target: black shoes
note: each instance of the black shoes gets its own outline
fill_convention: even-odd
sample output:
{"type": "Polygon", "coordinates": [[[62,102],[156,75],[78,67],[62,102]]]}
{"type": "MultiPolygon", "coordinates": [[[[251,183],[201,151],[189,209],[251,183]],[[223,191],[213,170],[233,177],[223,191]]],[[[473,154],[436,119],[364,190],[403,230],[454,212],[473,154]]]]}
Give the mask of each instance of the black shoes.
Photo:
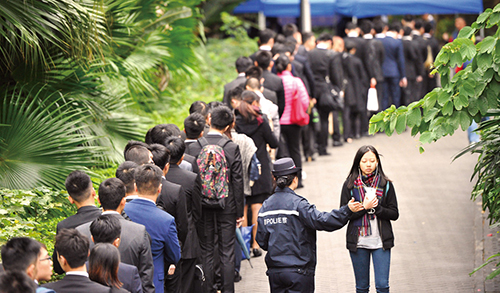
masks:
{"type": "Polygon", "coordinates": [[[258,257],[262,255],[262,252],[260,248],[254,248],[252,249],[253,257],[258,257]]]}
{"type": "Polygon", "coordinates": [[[239,272],[235,270],[234,282],[238,282],[242,280],[242,278],[239,272]]]}
{"type": "Polygon", "coordinates": [[[344,144],[340,141],[333,141],[333,147],[338,147],[343,145],[344,144]]]}

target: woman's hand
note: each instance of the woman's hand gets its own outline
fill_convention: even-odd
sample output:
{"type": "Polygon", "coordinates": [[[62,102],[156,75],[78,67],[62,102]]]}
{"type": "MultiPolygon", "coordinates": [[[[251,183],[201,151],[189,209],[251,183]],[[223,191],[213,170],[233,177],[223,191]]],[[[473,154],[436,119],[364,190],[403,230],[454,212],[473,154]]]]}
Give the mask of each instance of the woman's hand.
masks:
{"type": "Polygon", "coordinates": [[[375,195],[375,197],[369,200],[365,197],[365,199],[363,203],[364,209],[368,210],[374,208],[378,206],[378,199],[375,195]]]}
{"type": "Polygon", "coordinates": [[[358,212],[364,209],[362,204],[359,202],[355,202],[355,199],[353,198],[352,197],[348,204],[349,209],[353,212],[358,212]]]}

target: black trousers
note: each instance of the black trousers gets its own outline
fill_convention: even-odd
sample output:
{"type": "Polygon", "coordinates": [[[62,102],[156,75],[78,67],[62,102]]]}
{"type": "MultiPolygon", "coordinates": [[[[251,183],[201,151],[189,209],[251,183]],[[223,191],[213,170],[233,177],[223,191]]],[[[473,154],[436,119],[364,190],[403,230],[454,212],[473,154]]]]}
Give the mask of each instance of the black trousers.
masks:
{"type": "MultiPolygon", "coordinates": [[[[317,137],[318,151],[320,154],[326,152],[328,144],[329,126],[329,120],[328,122],[330,112],[322,110],[321,108],[318,108],[318,112],[320,117],[321,130],[317,137]]],[[[339,122],[339,111],[332,111],[333,120],[333,124],[334,132],[332,136],[334,141],[341,141],[340,127],[339,122]]]]}
{"type": "Polygon", "coordinates": [[[360,135],[360,113],[357,111],[356,106],[345,106],[343,114],[344,137],[345,141],[349,138],[353,138],[357,135],[360,135]]]}
{"type": "Polygon", "coordinates": [[[270,285],[271,293],[313,293],[315,289],[314,274],[303,274],[298,272],[285,271],[281,272],[268,272],[268,276],[270,285]]]}
{"type": "MultiPolygon", "coordinates": [[[[302,163],[300,150],[301,132],[301,126],[297,125],[281,125],[281,132],[284,139],[290,156],[293,160],[297,168],[298,167],[302,167],[302,163]]],[[[301,173],[299,171],[299,179],[299,183],[301,180],[301,173]]]]}
{"type": "Polygon", "coordinates": [[[218,254],[218,261],[221,269],[222,285],[222,292],[234,292],[235,260],[236,218],[236,214],[223,214],[219,210],[207,209],[203,209],[202,223],[203,229],[202,236],[200,240],[202,251],[202,261],[205,274],[204,292],[209,293],[215,293],[217,289],[215,285],[215,272],[214,267],[216,258],[214,254],[218,254]],[[215,251],[215,242],[217,238],[218,251],[215,251]]]}
{"type": "Polygon", "coordinates": [[[315,142],[314,137],[314,133],[313,118],[311,114],[310,116],[310,120],[309,124],[302,127],[302,143],[303,153],[306,159],[308,158],[306,157],[312,157],[314,154],[314,144],[315,142]]]}

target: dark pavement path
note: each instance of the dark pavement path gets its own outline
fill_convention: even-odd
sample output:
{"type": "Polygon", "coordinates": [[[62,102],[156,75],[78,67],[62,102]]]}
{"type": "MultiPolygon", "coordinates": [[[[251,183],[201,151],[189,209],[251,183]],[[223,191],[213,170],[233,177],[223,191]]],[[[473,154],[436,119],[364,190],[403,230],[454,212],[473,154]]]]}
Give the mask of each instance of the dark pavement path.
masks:
{"type": "MultiPolygon", "coordinates": [[[[303,164],[307,177],[304,182],[305,188],[297,190],[298,194],[304,196],[321,210],[330,210],[338,207],[341,187],[350,169],[355,153],[360,146],[367,144],[373,144],[381,154],[384,171],[394,182],[400,209],[400,219],[392,224],[395,235],[395,246],[392,252],[390,283],[392,292],[484,292],[484,284],[480,278],[468,276],[484,255],[482,251],[476,252],[476,247],[481,247],[484,229],[479,230],[475,229],[475,223],[481,225],[480,204],[470,201],[470,195],[473,185],[469,180],[478,156],[466,155],[452,163],[452,157],[468,144],[466,133],[460,131],[451,137],[446,137],[430,145],[425,145],[426,151],[420,155],[418,149],[418,138],[411,137],[408,131],[402,134],[388,137],[384,134],[363,138],[341,147],[328,149],[332,156],[318,158],[313,162],[303,164]]],[[[316,273],[316,292],[355,292],[354,277],[348,251],[345,247],[345,228],[332,233],[318,232],[317,244],[318,262],[316,273]]],[[[236,284],[236,292],[269,292],[264,256],[257,258],[252,258],[253,270],[245,260],[242,264],[242,281],[236,284]]],[[[371,280],[371,292],[375,292],[372,271],[371,280]]]]}

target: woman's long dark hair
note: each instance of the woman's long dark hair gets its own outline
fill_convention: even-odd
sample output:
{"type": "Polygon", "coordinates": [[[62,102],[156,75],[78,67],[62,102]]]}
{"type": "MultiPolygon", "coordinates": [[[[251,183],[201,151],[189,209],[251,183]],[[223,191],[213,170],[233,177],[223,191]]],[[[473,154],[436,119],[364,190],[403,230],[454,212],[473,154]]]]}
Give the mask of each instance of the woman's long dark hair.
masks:
{"type": "Polygon", "coordinates": [[[279,73],[280,73],[286,70],[288,65],[290,64],[290,62],[289,58],[285,55],[281,54],[277,59],[275,62],[276,71],[279,73]]]}
{"type": "Polygon", "coordinates": [[[122,284],[118,278],[118,271],[120,260],[120,255],[118,249],[110,243],[97,243],[93,248],[90,253],[89,260],[89,278],[94,281],[106,286],[121,288],[122,284]]]}
{"type": "Polygon", "coordinates": [[[274,184],[277,186],[275,187],[283,188],[287,187],[291,185],[295,177],[297,177],[297,176],[296,172],[295,174],[284,175],[280,176],[274,176],[274,184]]]}
{"type": "Polygon", "coordinates": [[[347,178],[347,188],[352,189],[354,185],[354,182],[359,175],[360,169],[360,162],[365,153],[372,151],[376,157],[377,161],[377,170],[380,175],[380,185],[385,187],[386,182],[391,181],[385,174],[383,170],[379,154],[377,150],[371,145],[365,145],[360,147],[357,152],[354,158],[352,167],[347,178]]]}
{"type": "Polygon", "coordinates": [[[247,91],[243,91],[242,96],[241,94],[242,99],[240,104],[237,109],[238,113],[243,117],[244,117],[247,122],[251,121],[260,115],[256,110],[251,104],[255,101],[259,101],[260,99],[258,95],[252,91],[245,90],[247,91]]]}

